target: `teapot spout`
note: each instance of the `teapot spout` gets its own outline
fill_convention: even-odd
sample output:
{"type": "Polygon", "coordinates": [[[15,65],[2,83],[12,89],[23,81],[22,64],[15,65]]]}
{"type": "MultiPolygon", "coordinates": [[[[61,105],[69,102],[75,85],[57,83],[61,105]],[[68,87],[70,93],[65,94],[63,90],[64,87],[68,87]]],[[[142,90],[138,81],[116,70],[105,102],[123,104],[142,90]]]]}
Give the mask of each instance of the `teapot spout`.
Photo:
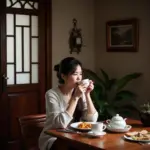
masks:
{"type": "Polygon", "coordinates": [[[108,125],[110,123],[110,119],[107,119],[106,122],[108,125]]]}
{"type": "Polygon", "coordinates": [[[128,120],[126,119],[128,118],[124,118],[124,121],[128,120]]]}

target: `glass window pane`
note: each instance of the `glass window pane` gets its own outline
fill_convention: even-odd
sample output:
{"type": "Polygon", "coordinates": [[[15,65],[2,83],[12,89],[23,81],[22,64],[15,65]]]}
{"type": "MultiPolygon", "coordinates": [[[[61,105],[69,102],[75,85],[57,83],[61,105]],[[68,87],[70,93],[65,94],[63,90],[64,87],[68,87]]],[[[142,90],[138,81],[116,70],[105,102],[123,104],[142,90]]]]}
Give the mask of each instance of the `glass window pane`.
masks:
{"type": "Polygon", "coordinates": [[[8,35],[14,35],[14,15],[12,14],[6,14],[6,22],[7,20],[6,24],[7,28],[6,26],[7,30],[6,32],[7,34],[8,35]]]}
{"type": "Polygon", "coordinates": [[[21,2],[23,6],[26,1],[22,0],[21,1],[21,2]]]}
{"type": "Polygon", "coordinates": [[[32,64],[32,83],[38,83],[38,64],[32,64]]]}
{"type": "Polygon", "coordinates": [[[16,83],[19,84],[28,84],[30,82],[29,77],[30,79],[29,73],[18,73],[20,74],[16,74],[16,83]]]}
{"type": "Polygon", "coordinates": [[[33,5],[33,2],[31,1],[28,2],[32,5],[33,5]]]}
{"type": "Polygon", "coordinates": [[[32,16],[31,20],[32,18],[32,36],[38,36],[38,16],[32,16]]]}
{"type": "Polygon", "coordinates": [[[26,9],[33,9],[27,2],[24,7],[26,9]]]}
{"type": "Polygon", "coordinates": [[[6,3],[7,7],[11,6],[11,4],[10,0],[7,0],[7,5],[6,3]]]}
{"type": "Polygon", "coordinates": [[[21,8],[21,5],[18,1],[16,4],[11,7],[15,8],[21,8]]]}
{"type": "Polygon", "coordinates": [[[13,4],[19,0],[12,0],[12,2],[13,4]]]}
{"type": "Polygon", "coordinates": [[[19,71],[17,72],[22,71],[22,39],[21,41],[22,38],[21,27],[16,27],[16,71],[19,71]]]}
{"type": "Polygon", "coordinates": [[[29,15],[16,15],[16,25],[29,25],[29,15]]]}
{"type": "Polygon", "coordinates": [[[29,71],[30,67],[30,54],[29,56],[30,52],[29,53],[30,50],[30,41],[29,37],[30,39],[29,34],[29,28],[24,28],[24,71],[29,71]]]}
{"type": "Polygon", "coordinates": [[[7,37],[7,62],[14,62],[14,37],[7,37]]]}
{"type": "Polygon", "coordinates": [[[32,62],[38,62],[38,38],[32,38],[32,62]]]}
{"type": "Polygon", "coordinates": [[[38,8],[38,4],[39,3],[35,2],[34,6],[37,10],[38,8]]]}
{"type": "Polygon", "coordinates": [[[7,81],[7,85],[14,85],[14,65],[7,65],[7,76],[9,79],[7,81]]]}

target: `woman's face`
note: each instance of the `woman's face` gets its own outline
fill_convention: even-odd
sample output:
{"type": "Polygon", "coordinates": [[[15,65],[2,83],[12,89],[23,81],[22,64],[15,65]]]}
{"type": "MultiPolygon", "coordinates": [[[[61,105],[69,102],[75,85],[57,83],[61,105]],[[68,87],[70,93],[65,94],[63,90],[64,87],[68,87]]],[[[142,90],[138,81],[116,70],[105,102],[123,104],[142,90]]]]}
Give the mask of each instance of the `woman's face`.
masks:
{"type": "Polygon", "coordinates": [[[72,88],[73,88],[77,85],[75,84],[79,82],[82,80],[82,69],[80,65],[79,64],[76,68],[75,72],[73,74],[69,74],[69,75],[63,77],[64,80],[66,85],[72,88]]]}

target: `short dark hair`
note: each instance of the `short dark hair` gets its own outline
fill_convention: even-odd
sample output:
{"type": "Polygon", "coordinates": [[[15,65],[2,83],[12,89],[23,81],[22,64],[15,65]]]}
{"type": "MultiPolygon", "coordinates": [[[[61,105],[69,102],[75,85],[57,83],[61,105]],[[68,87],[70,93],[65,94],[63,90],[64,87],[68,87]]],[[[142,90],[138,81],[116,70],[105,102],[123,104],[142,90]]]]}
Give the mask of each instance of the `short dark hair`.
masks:
{"type": "Polygon", "coordinates": [[[72,74],[75,72],[76,68],[78,65],[81,66],[82,69],[82,65],[80,61],[73,57],[69,57],[65,58],[60,62],[61,63],[54,66],[54,70],[57,71],[57,76],[59,80],[59,84],[60,82],[61,84],[65,82],[64,81],[61,77],[61,74],[67,75],[72,74]]]}

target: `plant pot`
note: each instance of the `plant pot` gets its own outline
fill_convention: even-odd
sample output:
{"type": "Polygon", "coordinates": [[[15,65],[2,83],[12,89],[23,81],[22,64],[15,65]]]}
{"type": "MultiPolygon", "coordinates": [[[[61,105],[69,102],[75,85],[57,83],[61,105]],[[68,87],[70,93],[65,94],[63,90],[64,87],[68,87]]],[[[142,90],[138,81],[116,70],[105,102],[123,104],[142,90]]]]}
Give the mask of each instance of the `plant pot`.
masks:
{"type": "Polygon", "coordinates": [[[150,127],[150,113],[148,113],[140,112],[140,116],[141,122],[142,122],[144,126],[150,127]]]}

